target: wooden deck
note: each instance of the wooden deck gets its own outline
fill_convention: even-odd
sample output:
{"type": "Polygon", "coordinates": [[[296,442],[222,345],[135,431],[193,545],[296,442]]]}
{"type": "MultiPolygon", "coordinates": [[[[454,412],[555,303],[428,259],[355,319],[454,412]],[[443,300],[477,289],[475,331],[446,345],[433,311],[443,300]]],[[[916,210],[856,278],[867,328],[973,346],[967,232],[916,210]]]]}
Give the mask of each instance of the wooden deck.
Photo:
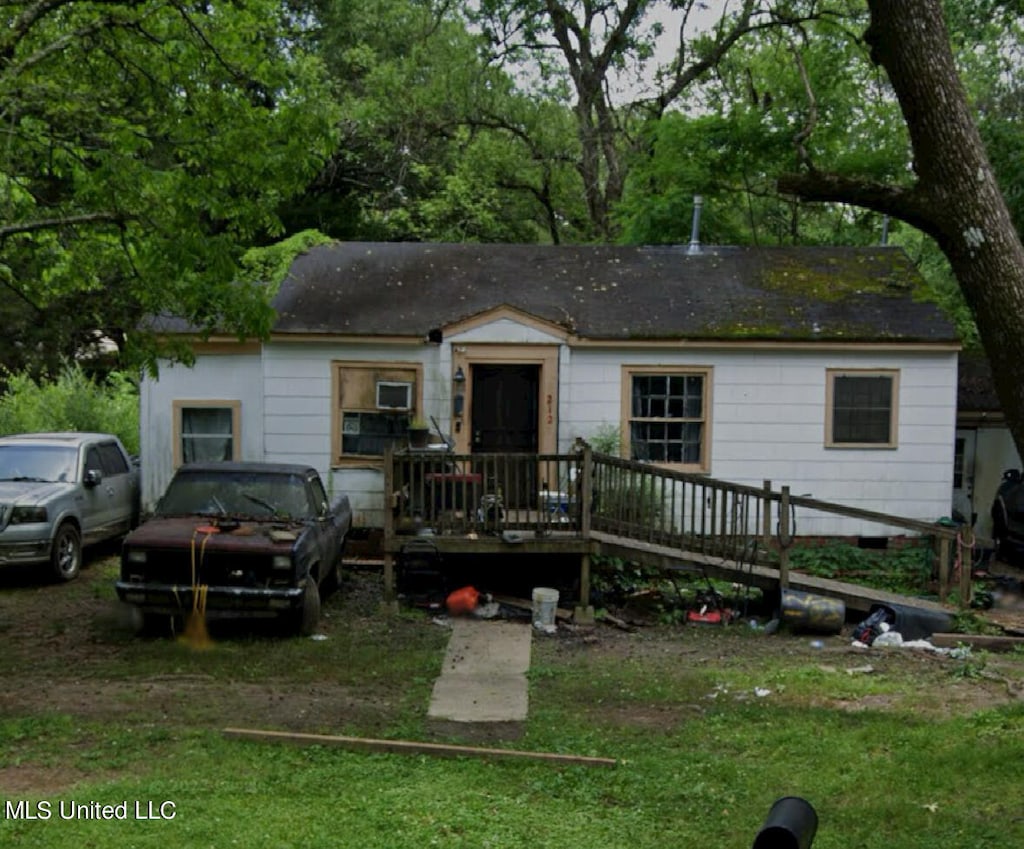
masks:
{"type": "Polygon", "coordinates": [[[585,620],[590,614],[590,557],[598,554],[615,556],[668,571],[690,571],[772,592],[787,588],[842,600],[848,609],[867,612],[876,603],[890,603],[930,610],[948,610],[944,603],[954,589],[963,605],[971,599],[970,569],[953,574],[954,528],[790,495],[787,486],[776,492],[767,480],[760,489],[595,453],[581,442],[577,450],[567,455],[469,455],[409,451],[389,452],[385,459],[385,490],[392,497],[384,528],[385,601],[390,608],[396,603],[395,564],[409,548],[427,545],[440,554],[565,554],[580,559],[580,597],[576,615],[585,620]],[[789,571],[790,521],[795,507],[872,522],[912,535],[929,536],[937,546],[939,603],[789,571]]]}

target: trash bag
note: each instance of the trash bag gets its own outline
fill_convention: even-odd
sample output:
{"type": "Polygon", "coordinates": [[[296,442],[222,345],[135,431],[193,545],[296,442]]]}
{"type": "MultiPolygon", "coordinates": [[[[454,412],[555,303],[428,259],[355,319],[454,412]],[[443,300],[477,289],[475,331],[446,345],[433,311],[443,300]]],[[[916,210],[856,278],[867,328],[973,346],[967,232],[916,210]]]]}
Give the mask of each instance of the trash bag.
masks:
{"type": "Polygon", "coordinates": [[[880,606],[873,610],[868,617],[856,626],[853,631],[852,639],[870,646],[879,635],[889,630],[894,618],[888,609],[880,606]]]}

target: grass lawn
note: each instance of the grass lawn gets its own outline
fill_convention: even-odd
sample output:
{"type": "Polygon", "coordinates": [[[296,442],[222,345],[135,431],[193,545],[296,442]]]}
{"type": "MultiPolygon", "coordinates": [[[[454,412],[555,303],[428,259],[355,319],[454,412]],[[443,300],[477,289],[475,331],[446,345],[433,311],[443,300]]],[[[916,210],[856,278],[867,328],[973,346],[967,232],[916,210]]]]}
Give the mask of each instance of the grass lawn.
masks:
{"type": "Polygon", "coordinates": [[[293,639],[255,629],[215,632],[215,647],[198,653],[172,640],[138,640],[117,620],[111,587],[113,561],[100,561],[69,586],[0,583],[3,693],[0,697],[0,845],[22,847],[465,847],[749,848],[773,800],[792,793],[812,801],[821,819],[815,849],[965,849],[1024,846],[1024,700],[1024,656],[976,654],[960,660],[904,650],[858,652],[837,636],[816,649],[806,637],[710,627],[652,626],[630,635],[606,627],[533,639],[529,716],[518,739],[497,743],[467,734],[440,738],[426,717],[427,699],[443,655],[447,632],[421,612],[381,620],[367,597],[354,587],[325,603],[324,641],[293,639]],[[406,739],[459,742],[615,758],[615,768],[352,753],[336,749],[226,740],[219,731],[229,725],[406,739]],[[123,803],[128,819],[86,819],[86,813],[123,803]]]}

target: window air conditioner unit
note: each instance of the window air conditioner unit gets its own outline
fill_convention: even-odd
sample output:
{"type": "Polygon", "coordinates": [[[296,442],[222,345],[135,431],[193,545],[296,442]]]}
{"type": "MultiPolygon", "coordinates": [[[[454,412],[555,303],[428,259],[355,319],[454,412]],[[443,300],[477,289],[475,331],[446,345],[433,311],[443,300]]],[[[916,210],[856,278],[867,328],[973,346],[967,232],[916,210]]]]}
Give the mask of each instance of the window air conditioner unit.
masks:
{"type": "Polygon", "coordinates": [[[411,410],[412,392],[412,384],[408,382],[400,382],[378,381],[376,385],[376,405],[379,410],[411,410]]]}

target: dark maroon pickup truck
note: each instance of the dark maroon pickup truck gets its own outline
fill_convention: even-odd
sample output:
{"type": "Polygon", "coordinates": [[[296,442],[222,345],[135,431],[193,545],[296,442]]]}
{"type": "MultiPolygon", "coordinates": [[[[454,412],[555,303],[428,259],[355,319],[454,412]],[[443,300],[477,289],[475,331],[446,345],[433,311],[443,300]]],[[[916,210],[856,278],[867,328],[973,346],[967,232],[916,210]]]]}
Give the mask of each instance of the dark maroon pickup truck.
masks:
{"type": "Polygon", "coordinates": [[[152,517],[126,537],[122,549],[120,578],[115,585],[119,598],[141,612],[141,626],[151,629],[170,618],[194,612],[257,617],[277,616],[286,620],[295,632],[306,635],[313,633],[319,621],[321,596],[336,589],[347,534],[351,526],[352,513],[347,495],[339,495],[330,501],[316,469],[302,465],[245,462],[191,463],[179,468],[152,517]]]}

